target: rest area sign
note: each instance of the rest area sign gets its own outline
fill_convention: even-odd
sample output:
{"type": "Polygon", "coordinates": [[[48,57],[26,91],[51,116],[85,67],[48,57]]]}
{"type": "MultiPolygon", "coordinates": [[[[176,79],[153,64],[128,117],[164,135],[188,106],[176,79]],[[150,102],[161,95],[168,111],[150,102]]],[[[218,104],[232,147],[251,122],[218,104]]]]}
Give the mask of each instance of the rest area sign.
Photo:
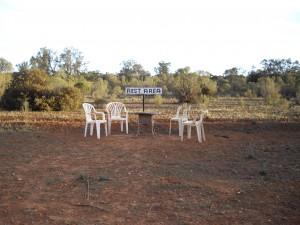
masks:
{"type": "Polygon", "coordinates": [[[125,94],[128,95],[162,95],[162,88],[158,87],[126,87],[125,90],[125,94]]]}

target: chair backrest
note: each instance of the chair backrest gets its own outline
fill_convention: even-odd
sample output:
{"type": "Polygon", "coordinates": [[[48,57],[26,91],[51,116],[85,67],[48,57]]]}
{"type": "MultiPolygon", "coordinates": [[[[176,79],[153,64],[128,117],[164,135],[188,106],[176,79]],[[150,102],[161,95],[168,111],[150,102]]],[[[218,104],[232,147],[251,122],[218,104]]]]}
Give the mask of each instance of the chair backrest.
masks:
{"type": "Polygon", "coordinates": [[[84,103],[82,104],[85,114],[86,121],[91,121],[93,120],[92,115],[92,114],[95,110],[94,106],[88,103],[84,103]]]}
{"type": "Polygon", "coordinates": [[[179,118],[180,116],[180,112],[182,108],[182,105],[179,105],[176,112],[176,116],[174,117],[179,118]]]}
{"type": "Polygon", "coordinates": [[[124,109],[125,113],[127,111],[125,105],[123,103],[119,102],[111,102],[106,105],[106,110],[109,116],[112,117],[121,117],[122,112],[124,109]]]}
{"type": "Polygon", "coordinates": [[[183,107],[183,111],[182,116],[183,119],[189,119],[190,115],[191,107],[191,105],[187,105],[185,102],[182,107],[183,107]]]}

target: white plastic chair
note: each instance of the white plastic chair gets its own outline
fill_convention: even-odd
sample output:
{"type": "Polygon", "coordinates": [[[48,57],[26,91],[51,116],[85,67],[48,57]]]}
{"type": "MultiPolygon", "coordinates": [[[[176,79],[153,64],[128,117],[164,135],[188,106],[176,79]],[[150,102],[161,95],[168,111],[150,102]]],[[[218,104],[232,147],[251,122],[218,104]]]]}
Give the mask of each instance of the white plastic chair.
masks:
{"type": "Polygon", "coordinates": [[[96,124],[97,138],[100,139],[100,125],[103,124],[105,125],[105,133],[107,137],[107,120],[105,119],[105,115],[103,112],[99,112],[95,110],[94,106],[88,103],[84,103],[82,104],[85,114],[86,122],[85,126],[84,137],[86,137],[88,126],[89,124],[90,126],[90,134],[92,137],[93,133],[94,124],[96,124]],[[102,119],[101,120],[97,119],[97,114],[102,115],[102,119]]]}
{"type": "Polygon", "coordinates": [[[199,116],[195,118],[192,120],[182,121],[181,124],[181,132],[180,137],[181,135],[181,141],[183,141],[184,127],[187,126],[187,131],[188,139],[192,138],[191,137],[191,127],[196,127],[197,136],[199,144],[200,142],[201,144],[203,139],[203,141],[207,141],[206,140],[203,123],[203,119],[205,112],[200,112],[199,116]]]}
{"type": "Polygon", "coordinates": [[[169,134],[170,136],[171,134],[172,121],[174,121],[178,122],[179,132],[179,137],[181,133],[181,125],[182,121],[184,121],[188,120],[189,116],[189,113],[191,109],[191,105],[188,106],[185,102],[185,104],[178,106],[177,111],[175,116],[170,119],[169,134]],[[182,110],[182,115],[181,113],[182,110]]]}
{"type": "Polygon", "coordinates": [[[178,122],[179,125],[178,125],[180,128],[180,123],[181,119],[180,116],[180,112],[182,108],[181,104],[180,106],[178,106],[176,113],[174,117],[170,118],[169,135],[171,135],[172,121],[174,121],[178,122]]]}
{"type": "Polygon", "coordinates": [[[108,133],[111,134],[111,125],[112,121],[120,121],[121,128],[121,132],[123,132],[123,123],[125,120],[126,126],[126,134],[128,134],[128,112],[124,104],[120,102],[111,102],[106,105],[106,109],[108,117],[108,133]]]}

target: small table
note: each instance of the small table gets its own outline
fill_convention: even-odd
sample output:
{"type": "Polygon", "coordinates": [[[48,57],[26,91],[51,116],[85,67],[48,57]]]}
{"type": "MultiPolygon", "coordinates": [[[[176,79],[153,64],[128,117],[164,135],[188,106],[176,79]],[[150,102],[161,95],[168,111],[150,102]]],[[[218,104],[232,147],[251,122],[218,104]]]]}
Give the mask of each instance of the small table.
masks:
{"type": "Polygon", "coordinates": [[[134,112],[132,113],[138,115],[138,124],[137,135],[141,135],[140,134],[141,125],[145,125],[147,126],[151,125],[152,135],[154,135],[154,123],[153,116],[158,114],[159,113],[151,112],[134,112]]]}

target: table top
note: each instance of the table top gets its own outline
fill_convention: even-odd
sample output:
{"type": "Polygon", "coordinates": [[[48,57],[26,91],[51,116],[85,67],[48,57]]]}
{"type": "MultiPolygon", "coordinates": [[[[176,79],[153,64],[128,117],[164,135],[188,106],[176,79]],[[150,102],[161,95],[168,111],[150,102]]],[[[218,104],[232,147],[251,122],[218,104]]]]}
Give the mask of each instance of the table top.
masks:
{"type": "Polygon", "coordinates": [[[132,114],[145,115],[152,115],[150,116],[154,115],[158,115],[160,113],[154,112],[131,112],[132,114]]]}

